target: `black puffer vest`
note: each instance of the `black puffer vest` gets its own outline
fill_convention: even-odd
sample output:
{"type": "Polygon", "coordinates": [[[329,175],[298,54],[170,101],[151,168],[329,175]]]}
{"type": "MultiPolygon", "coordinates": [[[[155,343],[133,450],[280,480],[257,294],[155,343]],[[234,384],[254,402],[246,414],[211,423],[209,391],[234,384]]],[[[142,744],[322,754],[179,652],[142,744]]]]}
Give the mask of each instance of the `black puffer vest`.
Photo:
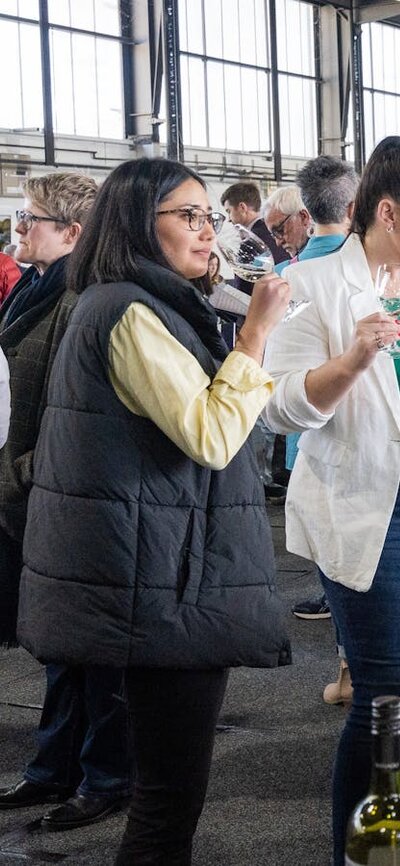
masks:
{"type": "Polygon", "coordinates": [[[274,587],[273,551],[261,484],[258,480],[252,446],[247,442],[224,471],[210,471],[185,456],[149,419],[132,414],[119,400],[108,378],[108,351],[111,330],[132,302],[139,301],[152,309],[177,340],[195,356],[207,374],[213,377],[227,351],[218,333],[215,314],[192,285],[162,267],[142,260],[136,283],[90,286],[80,297],[54,363],[46,409],[35,454],[34,485],[30,498],[24,548],[25,564],[20,593],[19,639],[40,660],[104,665],[197,668],[235,665],[268,666],[290,663],[290,653],[281,606],[274,587]]]}

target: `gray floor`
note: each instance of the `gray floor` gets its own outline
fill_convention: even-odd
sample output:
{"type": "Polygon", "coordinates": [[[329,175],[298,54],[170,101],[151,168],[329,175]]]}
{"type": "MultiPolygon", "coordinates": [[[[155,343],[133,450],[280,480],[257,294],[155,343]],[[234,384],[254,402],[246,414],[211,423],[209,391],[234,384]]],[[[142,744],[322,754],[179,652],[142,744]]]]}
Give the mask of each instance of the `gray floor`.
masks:
{"type": "MultiPolygon", "coordinates": [[[[218,734],[207,799],[195,841],[193,866],[330,866],[330,781],[333,753],[345,717],[342,707],[326,707],[320,698],[324,685],[337,676],[334,638],[330,621],[304,622],[290,616],[294,661],[291,667],[270,671],[243,669],[232,672],[221,720],[227,727],[226,732],[218,734]]],[[[83,830],[66,833],[44,833],[40,828],[41,806],[30,809],[0,813],[0,866],[64,863],[68,866],[112,866],[124,825],[124,814],[119,814],[83,830]]],[[[40,703],[43,692],[42,668],[22,650],[0,651],[0,784],[8,784],[17,780],[26,761],[34,753],[34,736],[40,713],[34,705],[40,703]]],[[[319,590],[311,564],[284,552],[283,507],[269,509],[277,557],[279,589],[289,606],[296,600],[319,590]]]]}

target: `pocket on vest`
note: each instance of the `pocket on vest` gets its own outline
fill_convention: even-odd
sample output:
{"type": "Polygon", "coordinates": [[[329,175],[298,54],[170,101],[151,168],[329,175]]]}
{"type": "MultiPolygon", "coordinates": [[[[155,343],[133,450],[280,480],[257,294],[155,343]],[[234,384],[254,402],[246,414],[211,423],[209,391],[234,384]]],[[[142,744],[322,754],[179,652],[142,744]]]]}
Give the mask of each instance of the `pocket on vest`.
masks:
{"type": "Polygon", "coordinates": [[[205,516],[200,509],[192,509],[189,515],[185,538],[181,550],[177,577],[176,592],[177,600],[178,604],[196,604],[199,592],[203,569],[204,547],[204,526],[205,516]]]}

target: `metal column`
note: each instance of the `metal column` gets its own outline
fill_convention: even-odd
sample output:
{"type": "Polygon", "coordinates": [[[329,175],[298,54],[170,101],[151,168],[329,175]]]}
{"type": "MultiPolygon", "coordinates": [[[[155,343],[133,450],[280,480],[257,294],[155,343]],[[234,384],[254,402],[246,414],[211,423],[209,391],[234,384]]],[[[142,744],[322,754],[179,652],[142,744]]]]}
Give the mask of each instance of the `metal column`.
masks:
{"type": "Polygon", "coordinates": [[[179,38],[178,15],[178,0],[163,0],[164,55],[165,59],[164,65],[166,85],[167,125],[167,158],[183,161],[184,155],[182,127],[181,97],[179,71],[179,38]]]}

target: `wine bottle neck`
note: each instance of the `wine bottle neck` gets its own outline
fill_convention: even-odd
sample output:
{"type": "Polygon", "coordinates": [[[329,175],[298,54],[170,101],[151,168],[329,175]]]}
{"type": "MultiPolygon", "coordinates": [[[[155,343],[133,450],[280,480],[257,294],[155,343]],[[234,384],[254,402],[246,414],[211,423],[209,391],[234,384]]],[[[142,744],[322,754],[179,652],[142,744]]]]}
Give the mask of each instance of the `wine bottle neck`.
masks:
{"type": "Polygon", "coordinates": [[[397,734],[390,734],[386,733],[373,736],[373,748],[372,752],[373,764],[371,783],[371,789],[374,793],[387,794],[394,793],[400,795],[400,736],[397,734]]]}

